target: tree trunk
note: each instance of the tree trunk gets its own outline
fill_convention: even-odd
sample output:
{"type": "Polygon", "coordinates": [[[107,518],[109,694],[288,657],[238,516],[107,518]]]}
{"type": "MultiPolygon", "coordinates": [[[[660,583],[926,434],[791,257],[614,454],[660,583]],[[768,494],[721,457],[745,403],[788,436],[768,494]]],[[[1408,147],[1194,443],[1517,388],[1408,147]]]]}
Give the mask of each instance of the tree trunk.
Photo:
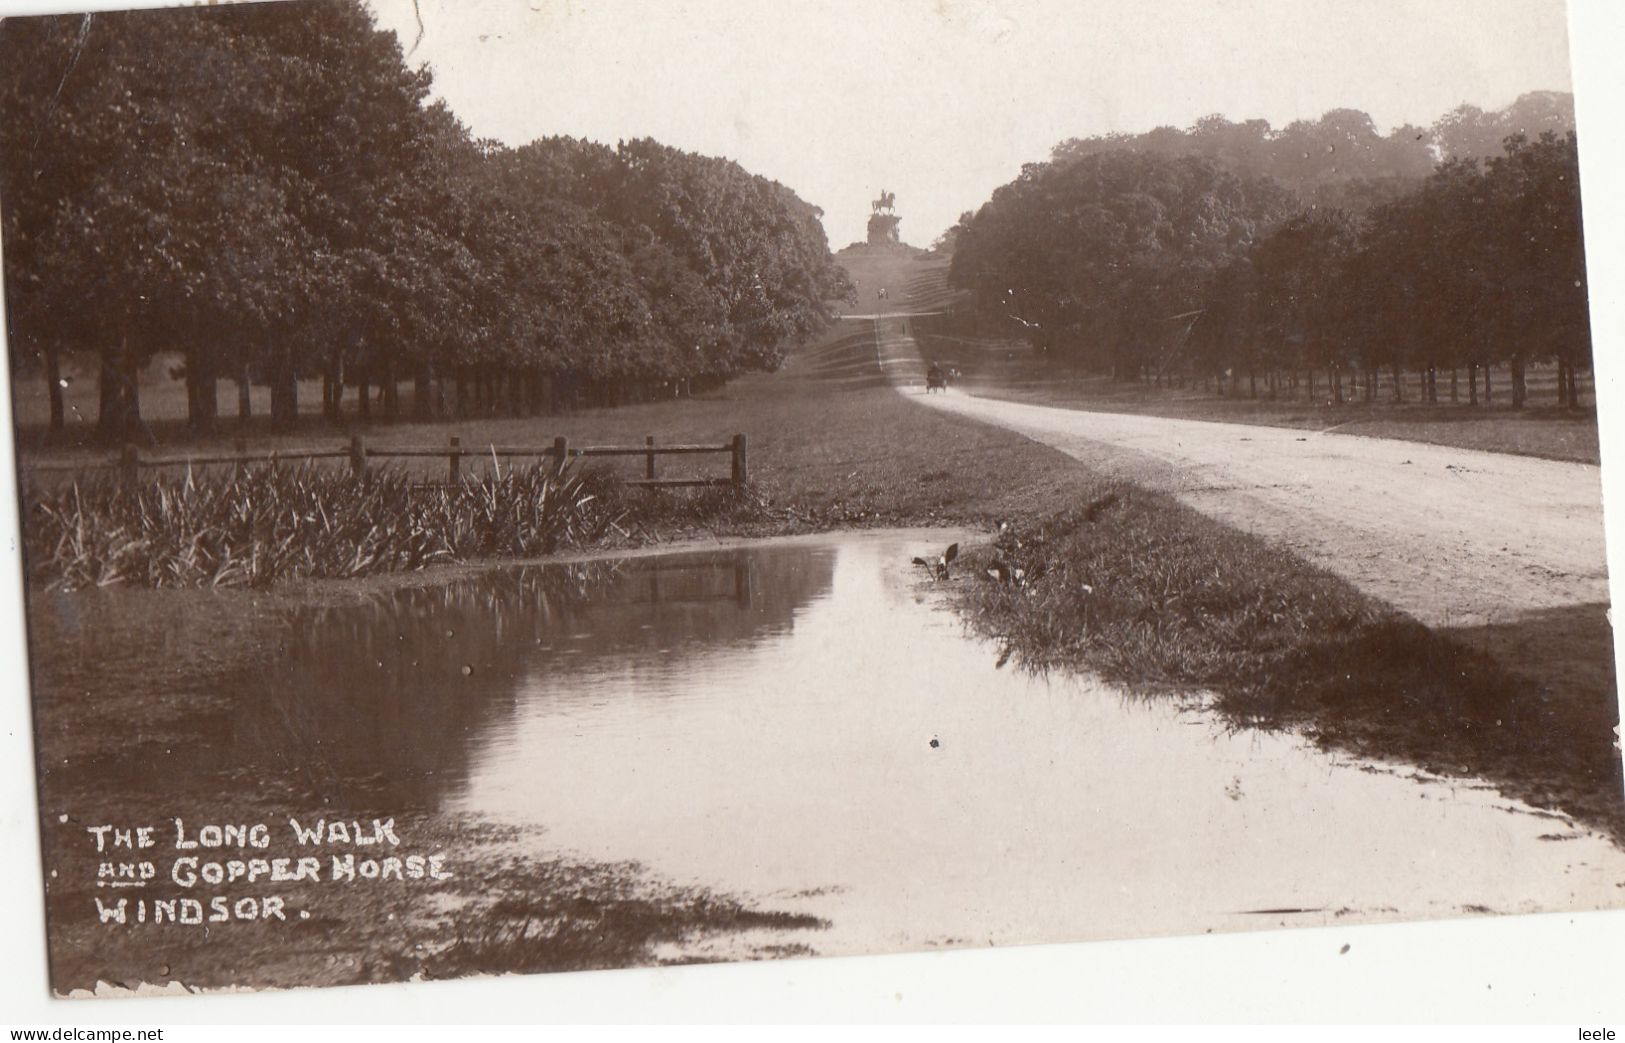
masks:
{"type": "Polygon", "coordinates": [[[322,384],[322,414],[325,419],[331,422],[337,420],[337,413],[335,405],[335,384],[331,355],[327,361],[327,365],[321,370],[322,384]]]}
{"type": "Polygon", "coordinates": [[[329,357],[325,381],[328,393],[324,401],[328,418],[337,423],[342,418],[342,402],[344,391],[344,373],[341,353],[335,350],[329,357]]]}
{"type": "Polygon", "coordinates": [[[417,363],[414,369],[413,414],[416,419],[422,420],[430,418],[431,392],[431,373],[429,363],[425,360],[417,363]]]}
{"type": "Polygon", "coordinates": [[[249,364],[245,361],[240,366],[235,379],[237,387],[238,421],[240,426],[246,426],[252,418],[251,385],[249,364]]]}
{"type": "Polygon", "coordinates": [[[190,347],[186,353],[185,368],[188,408],[188,427],[197,432],[204,433],[213,431],[218,411],[217,406],[216,382],[211,359],[207,359],[203,350],[197,347],[190,347]]]}
{"type": "Polygon", "coordinates": [[[1404,396],[1402,374],[1402,370],[1400,362],[1396,359],[1392,365],[1392,371],[1394,390],[1394,400],[1396,403],[1405,401],[1404,396]]]}
{"type": "Polygon", "coordinates": [[[140,423],[139,392],[139,368],[135,353],[129,348],[128,335],[123,335],[116,352],[102,354],[98,393],[99,400],[98,421],[98,433],[111,440],[126,440],[134,435],[140,423]]]}
{"type": "Polygon", "coordinates": [[[1479,385],[1478,376],[1479,365],[1476,361],[1468,364],[1469,406],[1477,406],[1479,401],[1478,390],[1479,385]]]}
{"type": "Polygon", "coordinates": [[[372,401],[370,393],[370,375],[368,367],[364,364],[356,365],[356,384],[358,391],[358,417],[364,421],[370,421],[372,414],[372,401]]]}
{"type": "Polygon", "coordinates": [[[1567,367],[1568,405],[1570,409],[1578,409],[1580,405],[1576,374],[1577,368],[1571,361],[1567,367]]]}
{"type": "Polygon", "coordinates": [[[393,357],[386,354],[382,367],[381,380],[381,395],[384,420],[393,423],[399,419],[398,381],[393,357]]]}
{"type": "Polygon", "coordinates": [[[1484,387],[1484,401],[1488,405],[1492,400],[1491,372],[1492,366],[1487,364],[1483,367],[1484,387]]]}
{"type": "Polygon", "coordinates": [[[65,425],[65,414],[63,390],[60,366],[60,354],[54,346],[45,349],[45,377],[47,385],[50,414],[49,430],[53,433],[61,432],[65,425]]]}
{"type": "Polygon", "coordinates": [[[1451,370],[1450,383],[1450,399],[1452,403],[1459,402],[1458,367],[1453,365],[1451,370]]]}
{"type": "MultiPolygon", "coordinates": [[[[97,430],[99,435],[108,440],[116,438],[119,433],[115,429],[119,422],[120,401],[118,368],[116,358],[108,349],[99,353],[97,430]]],[[[1559,379],[1559,389],[1563,386],[1559,379]]]]}
{"type": "Polygon", "coordinates": [[[271,415],[273,427],[279,430],[289,430],[295,426],[298,416],[297,393],[297,374],[294,368],[290,349],[285,340],[273,340],[268,338],[267,355],[271,362],[271,415]]]}
{"type": "Polygon", "coordinates": [[[1512,404],[1514,409],[1523,409],[1527,396],[1525,364],[1521,354],[1514,354],[1511,360],[1512,404]]]}
{"type": "Polygon", "coordinates": [[[133,436],[141,426],[140,393],[139,377],[141,368],[136,352],[127,350],[123,359],[125,406],[124,416],[126,433],[133,436]]]}
{"type": "Polygon", "coordinates": [[[98,374],[98,410],[97,429],[100,436],[109,441],[121,440],[124,432],[123,421],[123,397],[118,353],[103,351],[100,356],[100,364],[98,374]]]}

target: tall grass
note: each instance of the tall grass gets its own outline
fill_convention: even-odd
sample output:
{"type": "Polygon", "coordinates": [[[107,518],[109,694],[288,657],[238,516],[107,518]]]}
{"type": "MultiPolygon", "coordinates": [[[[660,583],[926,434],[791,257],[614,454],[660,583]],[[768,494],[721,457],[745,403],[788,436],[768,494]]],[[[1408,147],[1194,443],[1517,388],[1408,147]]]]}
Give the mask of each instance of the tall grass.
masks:
{"type": "Polygon", "coordinates": [[[296,468],[257,467],[230,474],[162,476],[133,487],[106,476],[51,489],[30,489],[25,495],[24,547],[32,581],[60,589],[127,584],[152,587],[265,586],[294,577],[357,577],[480,558],[536,556],[600,540],[624,514],[622,485],[610,475],[589,471],[557,474],[545,466],[466,478],[454,485],[421,485],[407,474],[386,470],[359,479],[340,471],[308,465],[296,468]]]}
{"type": "Polygon", "coordinates": [[[979,628],[1007,643],[1016,658],[1035,667],[1080,665],[1112,681],[1129,684],[1223,689],[1275,688],[1287,660],[1309,641],[1362,631],[1391,614],[1343,581],[1315,569],[1286,551],[1248,537],[1157,494],[1118,483],[1100,483],[1093,498],[1046,518],[1005,528],[991,548],[970,555],[975,575],[998,564],[1022,580],[974,583],[961,593],[979,628]]]}
{"type": "MultiPolygon", "coordinates": [[[[450,978],[476,974],[529,973],[626,967],[657,962],[656,949],[662,944],[755,931],[814,931],[828,928],[829,921],[807,914],[747,907],[739,899],[696,888],[680,888],[644,880],[618,881],[611,876],[617,866],[601,866],[588,873],[565,866],[543,865],[539,880],[493,880],[491,890],[500,897],[483,908],[461,910],[449,932],[452,942],[440,945],[424,961],[422,971],[427,978],[450,978]]],[[[780,956],[813,954],[803,941],[760,942],[752,955],[780,956]]]]}

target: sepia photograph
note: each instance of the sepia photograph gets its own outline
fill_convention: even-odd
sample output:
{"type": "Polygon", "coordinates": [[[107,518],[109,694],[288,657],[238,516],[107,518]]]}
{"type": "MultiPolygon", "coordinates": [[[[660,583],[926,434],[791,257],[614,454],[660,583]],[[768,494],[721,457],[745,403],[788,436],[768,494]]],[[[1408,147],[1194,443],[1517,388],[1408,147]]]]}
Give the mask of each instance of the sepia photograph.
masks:
{"type": "Polygon", "coordinates": [[[0,252],[16,501],[15,575],[27,659],[7,666],[31,736],[40,888],[7,900],[42,910],[49,994],[74,1001],[1321,929],[1625,909],[1625,784],[1604,522],[1599,398],[1583,205],[1608,189],[1580,178],[1590,141],[1564,0],[1158,0],[843,0],[757,5],[718,0],[252,0],[199,6],[0,8],[0,252]]]}

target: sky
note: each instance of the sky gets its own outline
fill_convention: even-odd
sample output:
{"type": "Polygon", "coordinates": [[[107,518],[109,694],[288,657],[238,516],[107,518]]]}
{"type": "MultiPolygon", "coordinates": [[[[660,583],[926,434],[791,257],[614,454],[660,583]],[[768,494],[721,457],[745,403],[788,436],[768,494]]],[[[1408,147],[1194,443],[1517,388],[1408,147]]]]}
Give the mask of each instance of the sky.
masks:
{"type": "Polygon", "coordinates": [[[560,133],[609,143],[645,135],[682,149],[734,159],[751,171],[781,181],[822,210],[832,247],[863,238],[871,201],[884,189],[895,192],[904,240],[922,246],[1065,138],[1190,123],[1207,114],[1267,119],[1277,127],[1339,107],[1363,109],[1384,129],[1406,122],[1427,125],[1462,101],[1497,109],[1529,90],[1571,90],[1563,0],[866,0],[417,0],[370,0],[381,26],[397,30],[413,64],[429,63],[438,93],[475,133],[514,145],[560,133]]]}

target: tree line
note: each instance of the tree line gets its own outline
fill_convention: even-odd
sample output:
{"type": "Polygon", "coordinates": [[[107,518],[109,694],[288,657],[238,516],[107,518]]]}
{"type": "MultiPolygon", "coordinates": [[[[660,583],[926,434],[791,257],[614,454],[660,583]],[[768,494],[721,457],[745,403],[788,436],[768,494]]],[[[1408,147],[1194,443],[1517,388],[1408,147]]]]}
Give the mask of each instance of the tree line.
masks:
{"type": "MultiPolygon", "coordinates": [[[[1575,135],[1545,130],[1535,137],[1511,133],[1495,156],[1444,158],[1423,178],[1400,178],[1386,192],[1357,192],[1361,206],[1325,206],[1316,186],[1288,185],[1268,175],[1239,171],[1217,158],[1136,148],[1061,150],[1048,162],[1030,165],[954,228],[950,283],[970,291],[977,311],[1019,332],[1047,354],[1126,378],[1217,381],[1221,390],[1275,391],[1324,375],[1329,398],[1374,397],[1384,368],[1394,395],[1404,397],[1404,371],[1415,372],[1420,395],[1437,402],[1439,371],[1466,372],[1469,402],[1478,402],[1477,376],[1496,364],[1510,367],[1513,405],[1525,404],[1529,363],[1556,361],[1560,403],[1579,404],[1575,371],[1589,369],[1591,359],[1575,135]]],[[[1457,142],[1476,140],[1457,126],[1457,142]]]]}
{"type": "Polygon", "coordinates": [[[1574,127],[1573,97],[1565,92],[1528,92],[1503,109],[1488,111],[1464,103],[1425,127],[1407,123],[1381,134],[1369,114],[1355,109],[1335,109],[1314,120],[1296,120],[1277,130],[1263,119],[1232,121],[1220,114],[1207,115],[1188,128],[1163,126],[1138,134],[1116,133],[1066,140],[1052,149],[1052,159],[1061,162],[1107,151],[1136,151],[1171,157],[1187,155],[1206,158],[1243,177],[1268,177],[1298,194],[1304,203],[1359,212],[1408,192],[1441,161],[1472,158],[1486,159],[1501,153],[1503,140],[1518,133],[1534,139],[1546,130],[1562,133],[1574,127]]]}
{"type": "Polygon", "coordinates": [[[638,139],[612,146],[554,137],[517,148],[475,138],[441,103],[429,101],[430,72],[407,66],[395,34],[379,30],[361,0],[327,0],[5,20],[0,26],[0,194],[4,200],[5,282],[13,373],[42,372],[50,395],[52,428],[63,426],[62,367],[66,357],[93,359],[99,370],[99,430],[120,438],[140,423],[139,372],[161,353],[178,353],[193,426],[215,425],[218,381],[236,382],[239,416],[249,415],[251,386],[269,386],[273,422],[288,427],[299,416],[299,381],[321,378],[324,413],[337,418],[349,395],[361,416],[400,416],[399,382],[412,381],[414,413],[524,412],[677,394],[780,363],[786,346],[828,323],[827,301],[850,294],[850,283],[830,255],[817,208],[736,164],[638,139]]]}

